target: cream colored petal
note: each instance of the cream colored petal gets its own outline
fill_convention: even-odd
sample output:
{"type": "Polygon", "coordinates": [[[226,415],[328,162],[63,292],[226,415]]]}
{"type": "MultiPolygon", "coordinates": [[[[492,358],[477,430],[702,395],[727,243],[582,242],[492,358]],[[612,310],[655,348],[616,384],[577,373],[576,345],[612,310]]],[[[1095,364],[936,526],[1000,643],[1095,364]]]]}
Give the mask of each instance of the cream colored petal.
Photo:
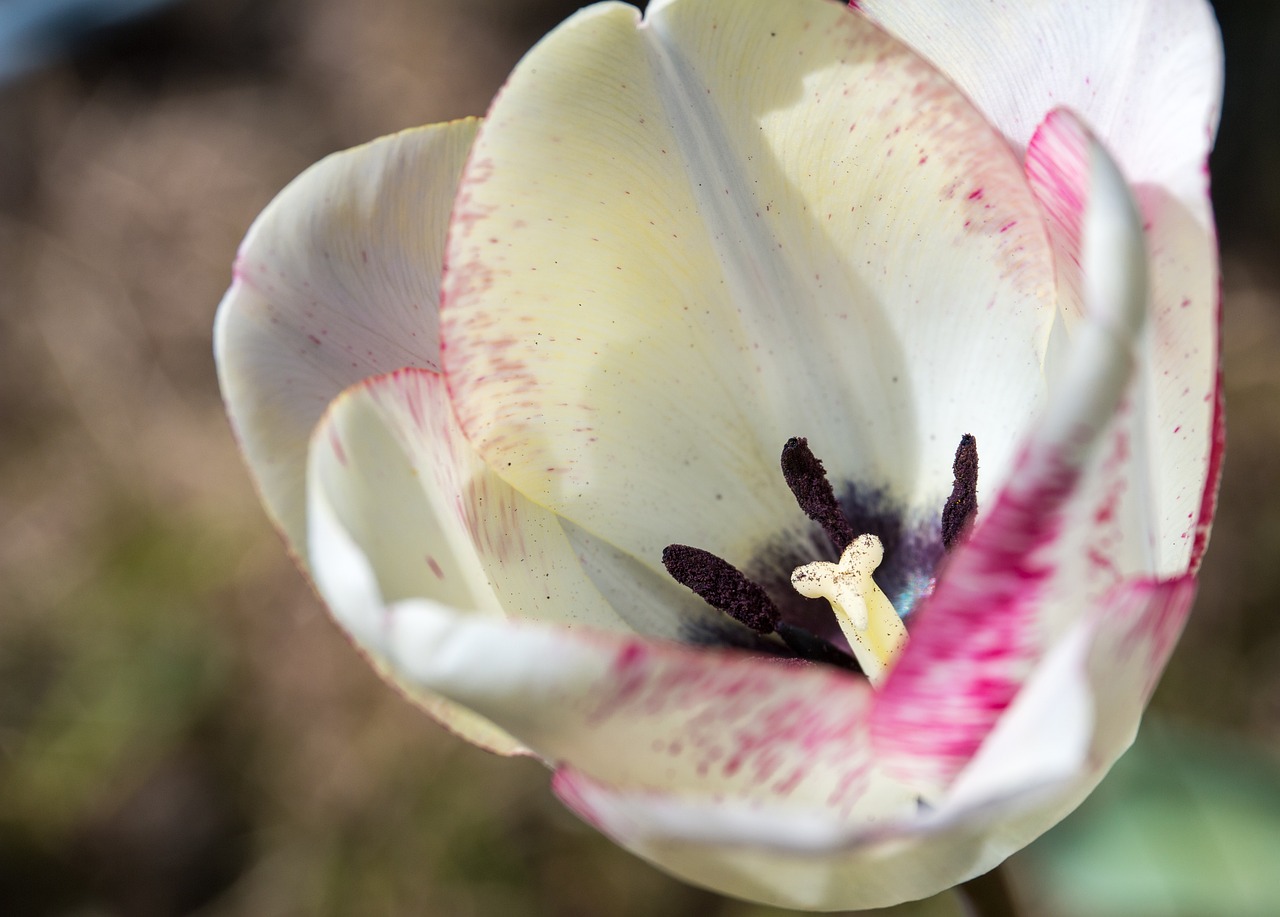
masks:
{"type": "Polygon", "coordinates": [[[952,453],[962,433],[974,432],[984,446],[984,488],[1007,470],[1016,433],[1042,401],[1041,357],[1052,316],[1052,263],[1039,213],[1008,147],[937,73],[883,33],[829,2],[678,1],[652,4],[642,24],[631,7],[604,3],[579,13],[526,56],[495,103],[463,183],[450,240],[443,313],[444,363],[463,427],[490,464],[518,489],[653,566],[668,542],[691,543],[742,564],[765,538],[807,528],[778,472],[778,455],[787,437],[806,435],[836,480],[886,487],[901,501],[941,501],[949,488],[952,453]]]}
{"type": "Polygon", "coordinates": [[[312,436],[309,471],[311,501],[324,503],[369,560],[382,602],[421,597],[464,611],[500,617],[530,618],[571,628],[581,626],[624,632],[629,630],[587,577],[556,516],[519,495],[481,463],[455,423],[441,375],[424,370],[404,370],[360,384],[337,398],[312,436]]]}
{"type": "Polygon", "coordinates": [[[328,403],[346,387],[368,377],[407,366],[431,369],[438,368],[438,292],[446,227],[460,172],[478,124],[474,119],[407,131],[328,157],[299,176],[272,201],[251,227],[237,257],[233,282],[218,309],[214,343],[219,379],[232,425],[269,514],[305,564],[304,479],[308,438],[328,403]]]}
{"type": "Polygon", "coordinates": [[[757,647],[765,641],[743,625],[712,607],[661,569],[656,569],[562,517],[559,522],[585,572],[611,606],[618,617],[637,633],[647,636],[674,639],[687,645],[757,647]]]}
{"type": "Polygon", "coordinates": [[[381,672],[444,725],[476,744],[510,755],[524,747],[488,721],[403,678],[381,653],[376,621],[358,611],[405,598],[424,598],[470,614],[538,618],[569,628],[585,625],[624,632],[627,628],[585,574],[555,516],[524,499],[484,467],[457,428],[440,375],[426,370],[405,370],[361,383],[335,400],[314,433],[311,444],[309,474],[310,557],[313,577],[338,620],[381,672]]]}
{"type": "Polygon", "coordinates": [[[330,475],[320,482],[367,552],[376,569],[383,600],[425,597],[463,609],[482,609],[563,626],[645,634],[696,643],[742,642],[752,636],[745,628],[708,606],[689,591],[520,495],[481,462],[456,424],[442,376],[427,370],[405,370],[369,380],[339,396],[313,436],[312,455],[330,475]]]}
{"type": "Polygon", "coordinates": [[[1135,190],[1146,225],[1152,277],[1152,336],[1143,366],[1144,389],[1150,402],[1147,419],[1150,448],[1144,469],[1149,478],[1157,529],[1154,570],[1159,576],[1172,576],[1187,570],[1197,571],[1206,547],[1221,473],[1225,434],[1221,384],[1221,286],[1215,233],[1198,218],[1195,205],[1176,199],[1164,188],[1144,184],[1135,190]]]}
{"type": "MultiPolygon", "coordinates": [[[[378,673],[442,725],[466,740],[496,753],[505,755],[528,754],[529,750],[517,740],[490,721],[426,688],[406,682],[393,667],[388,666],[381,652],[379,620],[369,609],[381,607],[383,602],[376,569],[348,534],[321,486],[312,486],[309,493],[308,510],[308,553],[312,561],[316,586],[339,624],[344,628],[378,673]]],[[[462,578],[455,573],[453,579],[457,583],[462,578]]]]}

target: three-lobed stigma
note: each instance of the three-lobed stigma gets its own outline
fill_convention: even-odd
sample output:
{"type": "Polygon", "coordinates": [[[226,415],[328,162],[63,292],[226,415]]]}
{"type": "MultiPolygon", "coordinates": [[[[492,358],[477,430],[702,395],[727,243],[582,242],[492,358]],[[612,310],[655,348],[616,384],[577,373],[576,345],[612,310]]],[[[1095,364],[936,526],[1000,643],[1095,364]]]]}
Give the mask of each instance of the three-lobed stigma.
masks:
{"type": "Polygon", "coordinates": [[[898,613],[871,576],[883,559],[883,547],[876,535],[864,534],[853,539],[843,551],[838,563],[818,561],[800,566],[792,573],[791,582],[796,591],[808,598],[827,598],[860,667],[875,688],[879,686],[906,644],[907,631],[898,613]]]}

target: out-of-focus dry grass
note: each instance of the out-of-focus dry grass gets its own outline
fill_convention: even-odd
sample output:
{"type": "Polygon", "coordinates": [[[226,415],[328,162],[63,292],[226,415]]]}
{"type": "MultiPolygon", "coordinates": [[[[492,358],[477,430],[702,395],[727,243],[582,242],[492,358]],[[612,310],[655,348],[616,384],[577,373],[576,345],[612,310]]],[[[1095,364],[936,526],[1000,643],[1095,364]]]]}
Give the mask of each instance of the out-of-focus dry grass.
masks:
{"type": "MultiPolygon", "coordinates": [[[[545,773],[532,762],[495,759],[448,736],[383,687],[324,616],[261,514],[221,413],[210,351],[210,324],[238,242],[256,213],[290,178],[324,154],[409,125],[480,112],[522,50],[576,4],[544,0],[192,0],[0,91],[0,907],[5,914],[208,914],[742,915],[766,913],[679,885],[598,838],[551,801],[545,773]]],[[[1238,731],[1280,755],[1280,465],[1280,309],[1273,263],[1228,251],[1226,358],[1232,439],[1220,519],[1197,613],[1158,698],[1164,710],[1238,731]]]]}

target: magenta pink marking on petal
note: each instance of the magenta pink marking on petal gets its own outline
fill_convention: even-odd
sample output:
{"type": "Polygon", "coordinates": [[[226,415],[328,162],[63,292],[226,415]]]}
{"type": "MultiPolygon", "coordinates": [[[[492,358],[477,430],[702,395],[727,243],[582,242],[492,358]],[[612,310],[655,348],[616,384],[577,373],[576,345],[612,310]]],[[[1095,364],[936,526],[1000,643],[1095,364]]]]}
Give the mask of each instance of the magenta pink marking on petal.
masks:
{"type": "Polygon", "coordinates": [[[332,450],[339,463],[343,466],[347,466],[348,462],[347,456],[339,435],[336,426],[331,426],[329,432],[329,439],[332,450]]]}
{"type": "MultiPolygon", "coordinates": [[[[1225,422],[1225,401],[1223,391],[1223,377],[1221,363],[1219,358],[1214,393],[1214,411],[1210,433],[1211,441],[1206,481],[1195,529],[1195,535],[1189,565],[1189,572],[1195,574],[1199,569],[1208,540],[1216,509],[1226,443],[1225,422]]],[[[1218,312],[1218,326],[1221,327],[1221,296],[1219,293],[1218,312]]],[[[1221,345],[1221,334],[1219,334],[1219,348],[1221,345]]]]}
{"type": "Polygon", "coordinates": [[[727,780],[750,794],[791,794],[813,779],[823,788],[838,780],[850,788],[844,800],[852,807],[866,783],[869,761],[865,725],[870,689],[863,680],[809,666],[792,673],[793,666],[734,652],[719,652],[710,660],[707,652],[661,652],[638,641],[629,641],[615,652],[608,678],[585,712],[585,727],[593,731],[612,728],[662,729],[663,751],[689,779],[727,780]],[[824,696],[826,703],[814,704],[814,696],[824,696]]]}
{"type": "Polygon", "coordinates": [[[561,802],[589,825],[605,833],[605,825],[592,803],[588,801],[585,795],[588,785],[594,782],[571,768],[562,766],[556,769],[553,776],[551,786],[554,793],[561,802]]]}
{"type": "MultiPolygon", "coordinates": [[[[1015,696],[1044,648],[1035,624],[1043,591],[1053,572],[1046,549],[1058,538],[1063,509],[1078,485],[1081,470],[1077,450],[1065,442],[1049,455],[1024,454],[1015,465],[1008,487],[971,539],[940,574],[935,592],[922,603],[908,647],[873,704],[870,726],[875,751],[893,774],[944,787],[972,757],[1015,696]]],[[[1083,128],[1066,112],[1053,112],[1037,132],[1027,154],[1027,176],[1047,212],[1058,258],[1060,289],[1078,290],[1080,235],[1089,177],[1089,139],[1083,128]]],[[[1128,443],[1123,434],[1111,440],[1112,451],[1102,466],[1109,480],[1094,511],[1098,522],[1106,522],[1085,558],[1114,581],[1120,577],[1107,553],[1115,538],[1114,508],[1127,486],[1128,443]]],[[[1089,430],[1081,428],[1079,445],[1093,439],[1089,430]]],[[[1159,633],[1177,633],[1173,626],[1164,624],[1159,633]]]]}
{"type": "Polygon", "coordinates": [[[987,516],[940,574],[935,591],[922,602],[906,649],[873,702],[870,719],[873,746],[890,771],[906,778],[946,783],[964,767],[1017,694],[1039,651],[1034,628],[1041,593],[1054,571],[1042,551],[1056,540],[1062,523],[1061,508],[1079,481],[1079,470],[1056,453],[1042,458],[1035,469],[1025,453],[1016,465],[1009,485],[987,516]]]}
{"type": "Polygon", "coordinates": [[[1027,147],[1025,169],[1029,185],[1045,211],[1051,240],[1054,246],[1061,306],[1070,320],[1082,309],[1081,291],[1082,231],[1089,184],[1089,138],[1073,116],[1061,109],[1049,113],[1037,128],[1027,147]]]}
{"type": "Polygon", "coordinates": [[[1041,201],[1051,212],[1054,217],[1078,239],[1081,233],[1081,221],[1086,203],[1083,194],[1088,182],[1087,140],[1060,111],[1051,112],[1037,129],[1028,146],[1026,157],[1026,171],[1040,185],[1041,201]]]}
{"type": "Polygon", "coordinates": [[[1115,679],[1117,672],[1134,671],[1140,678],[1138,702],[1145,704],[1151,695],[1183,629],[1199,586],[1194,575],[1188,574],[1168,580],[1132,580],[1115,587],[1100,604],[1099,629],[1094,652],[1094,665],[1115,679]]]}

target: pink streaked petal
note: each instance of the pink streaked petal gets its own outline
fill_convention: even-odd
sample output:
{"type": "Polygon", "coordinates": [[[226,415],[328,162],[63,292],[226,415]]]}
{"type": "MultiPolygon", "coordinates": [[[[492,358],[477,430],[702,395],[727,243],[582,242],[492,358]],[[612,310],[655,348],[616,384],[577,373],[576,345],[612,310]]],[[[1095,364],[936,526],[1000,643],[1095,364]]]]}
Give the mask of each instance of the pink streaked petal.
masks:
{"type": "Polygon", "coordinates": [[[657,577],[646,567],[525,498],[481,462],[457,424],[441,374],[423,370],[407,369],[365,381],[336,398],[313,437],[312,449],[330,500],[341,505],[341,515],[378,571],[379,588],[384,601],[424,597],[464,610],[478,610],[551,623],[688,640],[751,636],[744,629],[666,576],[657,577]]]}
{"type": "Polygon", "coordinates": [[[220,384],[233,427],[268,512],[305,565],[304,476],[308,437],[329,402],[348,386],[370,376],[408,366],[438,368],[437,306],[444,238],[458,179],[478,123],[468,120],[407,131],[333,155],[310,167],[281,192],[254,222],[239,250],[232,284],[218,309],[214,344],[220,384]]]}
{"type": "MultiPolygon", "coordinates": [[[[339,441],[333,437],[327,423],[321,422],[318,441],[312,442],[309,465],[315,470],[309,477],[307,517],[308,532],[307,551],[315,585],[336,620],[380,675],[452,732],[481,747],[503,755],[530,754],[524,746],[493,723],[431,691],[405,681],[384,661],[380,620],[375,610],[383,607],[382,587],[377,579],[396,558],[382,559],[378,570],[358,545],[339,517],[344,500],[339,492],[334,500],[320,479],[331,475],[333,466],[345,467],[350,461],[339,441]]],[[[467,589],[464,575],[459,569],[444,571],[454,593],[467,589]]],[[[342,410],[342,398],[335,403],[336,410],[342,410]]]]}
{"type": "Polygon", "coordinates": [[[1063,324],[1062,331],[1068,335],[1082,315],[1084,293],[1081,287],[1083,254],[1082,245],[1084,214],[1087,198],[1089,159],[1087,136],[1075,120],[1064,112],[1058,111],[1049,115],[1032,136],[1026,152],[1025,168],[1029,184],[1046,213],[1046,223],[1054,250],[1060,320],[1063,324]]]}
{"type": "Polygon", "coordinates": [[[1037,665],[1008,709],[943,797],[934,815],[938,822],[971,817],[971,813],[1000,808],[1005,800],[1036,796],[1052,796],[1086,770],[1095,721],[1095,699],[1087,674],[1087,658],[1095,639],[1097,627],[1087,614],[1056,642],[1037,665]]]}
{"type": "Polygon", "coordinates": [[[1219,478],[1221,413],[1216,387],[1220,310],[1217,254],[1206,162],[1217,130],[1222,88],[1222,46],[1211,8],[1204,0],[1095,4],[1083,15],[1077,5],[1048,0],[1007,3],[955,3],[948,0],[862,0],[857,8],[926,56],[957,83],[1018,149],[1029,144],[1048,112],[1069,107],[1101,138],[1134,188],[1146,228],[1151,264],[1153,344],[1144,370],[1145,416],[1134,421],[1145,426],[1150,449],[1142,461],[1154,520],[1153,569],[1163,577],[1197,567],[1206,539],[1219,478]],[[994,36],[998,36],[999,54],[988,53],[994,36]]]}
{"type": "Polygon", "coordinates": [[[1142,0],[1096,3],[1086,8],[1059,0],[1019,0],[1015,2],[957,3],[952,0],[860,0],[855,7],[926,57],[959,86],[1018,149],[1024,147],[1049,111],[1062,106],[1075,110],[1114,153],[1125,175],[1135,184],[1151,182],[1170,189],[1180,198],[1205,204],[1202,168],[1218,125],[1223,73],[1221,41],[1212,8],[1206,0],[1142,0]]]}
{"type": "Polygon", "coordinates": [[[908,789],[874,770],[860,811],[851,817],[832,809],[727,796],[647,790],[607,784],[568,768],[558,768],[553,786],[562,801],[585,820],[637,854],[692,882],[739,895],[748,887],[752,896],[776,905],[828,910],[873,907],[932,893],[988,870],[1061,817],[1083,777],[1097,778],[1087,768],[1094,702],[1085,667],[1094,627],[1083,621],[1042,663],[996,733],[949,793],[920,807],[908,789]]]}
{"type": "Polygon", "coordinates": [[[1200,220],[1196,208],[1157,185],[1139,185],[1134,190],[1146,225],[1152,277],[1151,342],[1144,357],[1143,378],[1148,401],[1149,456],[1144,471],[1149,479],[1157,531],[1155,574],[1169,578],[1198,566],[1207,538],[1220,476],[1224,418],[1220,394],[1221,296],[1216,237],[1200,220]]]}
{"type": "MultiPolygon", "coordinates": [[[[1127,452],[1110,471],[1110,480],[1095,487],[1113,494],[1112,509],[1097,508],[1109,529],[1105,547],[1095,538],[1093,548],[1106,553],[1119,575],[1171,575],[1187,570],[1203,551],[1218,481],[1222,430],[1217,385],[1217,310],[1198,309],[1194,303],[1215,294],[1196,285],[1213,282],[1216,261],[1205,272],[1196,267],[1203,252],[1203,230],[1169,194],[1149,185],[1135,189],[1147,238],[1153,294],[1149,341],[1139,352],[1140,372],[1129,398],[1129,422],[1114,432],[1119,447],[1127,452]],[[1169,305],[1177,290],[1178,306],[1169,305]]],[[[1057,262],[1060,320],[1054,334],[1068,342],[1083,309],[1083,222],[1089,154],[1088,132],[1073,114],[1057,109],[1040,125],[1027,150],[1027,179],[1046,211],[1057,262]]]]}
{"type": "Polygon", "coordinates": [[[1004,837],[1022,838],[1021,846],[1035,838],[1076,808],[1093,791],[1117,759],[1130,747],[1152,690],[1177,640],[1196,593],[1195,577],[1187,575],[1167,580],[1136,579],[1117,585],[1102,602],[1088,609],[1086,616],[1092,635],[1087,649],[1086,666],[1093,705],[1093,730],[1087,763],[1076,780],[1046,805],[1008,814],[999,830],[1004,837]]]}
{"type": "Polygon", "coordinates": [[[1111,498],[1103,484],[1117,461],[1107,445],[1123,426],[1117,415],[1133,375],[1147,294],[1141,227],[1131,198],[1113,162],[1077,123],[1065,117],[1060,157],[1045,156],[1047,186],[1064,189],[1084,203],[1080,286],[1087,308],[1073,335],[1046,413],[1037,424],[1003,490],[980,516],[975,532],[943,568],[936,590],[921,606],[907,649],[878,695],[872,713],[872,738],[895,772],[935,791],[948,785],[973,756],[1012,703],[1041,656],[1080,613],[1089,595],[1078,580],[1063,588],[1062,568],[1078,558],[1098,503],[1111,498]]]}
{"type": "MultiPolygon", "coordinates": [[[[1156,565],[1158,530],[1157,511],[1147,482],[1155,470],[1150,468],[1149,394],[1140,373],[1128,392],[1126,402],[1111,423],[1098,459],[1085,465],[1080,491],[1093,496],[1077,500],[1066,521],[1057,576],[1068,581],[1078,601],[1092,602],[1114,581],[1129,576],[1152,574],[1156,565]]],[[[1087,288],[1091,281],[1089,267],[1115,257],[1112,238],[1085,239],[1089,221],[1100,222],[1087,208],[1099,198],[1089,196],[1093,156],[1100,146],[1074,114],[1065,110],[1054,110],[1039,127],[1028,148],[1026,162],[1028,182],[1044,208],[1055,252],[1059,297],[1059,316],[1054,333],[1066,351],[1084,314],[1086,298],[1099,299],[1098,293],[1087,288]]],[[[1047,367],[1052,392],[1059,384],[1060,364],[1047,367]]],[[[1141,322],[1143,311],[1135,310],[1125,322],[1141,322]]],[[[1139,364],[1145,363],[1145,348],[1136,347],[1139,364]]],[[[1137,246],[1127,257],[1144,257],[1137,246]]],[[[1131,333],[1132,329],[1120,328],[1117,334],[1131,333]]]]}
{"type": "Polygon", "coordinates": [[[1091,756],[1094,766],[1105,769],[1131,745],[1143,712],[1182,632],[1197,591],[1196,577],[1188,574],[1167,580],[1136,580],[1124,583],[1113,591],[1098,614],[1098,630],[1089,660],[1090,677],[1099,700],[1091,756]]]}
{"type": "Polygon", "coordinates": [[[456,424],[442,376],[431,371],[406,369],[362,383],[337,398],[312,437],[310,475],[315,499],[323,496],[373,565],[382,601],[424,597],[461,610],[541,620],[566,626],[585,625],[624,632],[628,630],[583,571],[575,550],[554,515],[518,494],[482,464],[456,424]]]}
{"type": "Polygon", "coordinates": [[[936,807],[873,824],[842,821],[825,812],[770,808],[763,804],[630,790],[600,783],[573,771],[558,771],[553,787],[566,805],[627,848],[688,881],[733,894],[745,893],[774,905],[825,910],[876,907],[950,886],[987,871],[1062,819],[1090,793],[1130,742],[1154,678],[1176,640],[1195,590],[1193,578],[1164,581],[1136,580],[1115,588],[1105,602],[1091,608],[1049,654],[996,733],[936,807]]]}
{"type": "Polygon", "coordinates": [[[762,847],[799,853],[829,851],[890,839],[925,834],[947,825],[996,820],[1011,810],[1027,809],[1051,797],[1082,775],[1088,761],[1094,721],[1094,700],[1086,665],[1097,628],[1091,619],[1080,622],[1041,662],[1022,692],[978,754],[947,793],[919,807],[915,793],[871,770],[864,800],[870,803],[854,819],[828,808],[810,809],[789,804],[783,808],[759,801],[744,805],[737,800],[672,794],[605,785],[568,767],[558,768],[554,784],[557,794],[587,821],[610,834],[630,838],[762,847]]]}
{"type": "Polygon", "coordinates": [[[865,720],[871,692],[865,681],[828,668],[729,651],[695,650],[678,644],[460,615],[430,603],[408,601],[368,612],[377,623],[381,652],[402,679],[441,694],[496,723],[553,765],[569,764],[595,780],[630,788],[709,794],[852,813],[863,803],[870,775],[865,720]]]}

